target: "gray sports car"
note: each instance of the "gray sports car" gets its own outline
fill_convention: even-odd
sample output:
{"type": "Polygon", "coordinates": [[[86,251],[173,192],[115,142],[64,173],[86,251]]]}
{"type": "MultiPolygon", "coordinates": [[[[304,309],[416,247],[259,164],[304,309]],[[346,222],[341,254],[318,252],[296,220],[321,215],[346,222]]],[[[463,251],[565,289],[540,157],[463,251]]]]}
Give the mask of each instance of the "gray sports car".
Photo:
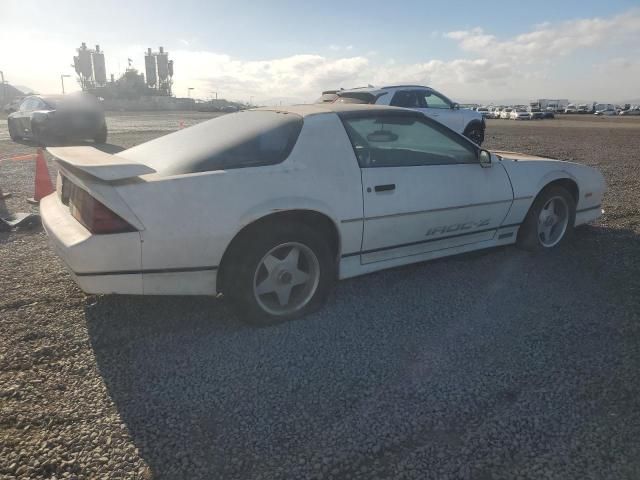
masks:
{"type": "Polygon", "coordinates": [[[29,139],[41,144],[45,144],[58,141],[83,140],[92,140],[98,143],[105,143],[107,138],[107,129],[104,113],[98,99],[92,95],[84,94],[70,94],[49,96],[33,95],[25,98],[17,111],[9,115],[7,120],[9,133],[12,140],[29,139]]]}

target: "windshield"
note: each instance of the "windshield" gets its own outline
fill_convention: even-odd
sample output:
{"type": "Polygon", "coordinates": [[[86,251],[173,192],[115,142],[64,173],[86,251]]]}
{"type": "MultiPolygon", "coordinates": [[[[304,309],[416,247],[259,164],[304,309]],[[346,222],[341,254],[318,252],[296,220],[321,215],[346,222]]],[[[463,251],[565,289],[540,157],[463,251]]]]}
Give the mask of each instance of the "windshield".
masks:
{"type": "Polygon", "coordinates": [[[272,111],[253,110],[224,115],[183,130],[167,135],[117,154],[121,157],[151,166],[159,173],[165,175],[181,174],[274,164],[284,161],[295,144],[303,123],[302,117],[295,114],[272,111]]]}

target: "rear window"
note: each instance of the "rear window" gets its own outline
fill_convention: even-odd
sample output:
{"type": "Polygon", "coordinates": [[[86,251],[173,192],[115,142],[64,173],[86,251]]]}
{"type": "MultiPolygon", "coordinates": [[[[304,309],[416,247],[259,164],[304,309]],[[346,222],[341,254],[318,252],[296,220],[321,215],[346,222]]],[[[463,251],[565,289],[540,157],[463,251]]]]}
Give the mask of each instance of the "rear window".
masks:
{"type": "Polygon", "coordinates": [[[318,104],[319,103],[333,103],[338,97],[339,96],[335,93],[323,93],[321,97],[314,102],[314,103],[318,104]]]}
{"type": "Polygon", "coordinates": [[[370,93],[366,92],[351,92],[347,93],[340,93],[334,103],[360,104],[374,104],[376,100],[376,96],[370,93]]]}
{"type": "Polygon", "coordinates": [[[268,165],[280,163],[287,158],[296,142],[303,124],[303,118],[296,114],[272,111],[245,111],[221,116],[194,126],[159,138],[119,153],[118,156],[148,165],[162,175],[172,175],[268,165]]]}

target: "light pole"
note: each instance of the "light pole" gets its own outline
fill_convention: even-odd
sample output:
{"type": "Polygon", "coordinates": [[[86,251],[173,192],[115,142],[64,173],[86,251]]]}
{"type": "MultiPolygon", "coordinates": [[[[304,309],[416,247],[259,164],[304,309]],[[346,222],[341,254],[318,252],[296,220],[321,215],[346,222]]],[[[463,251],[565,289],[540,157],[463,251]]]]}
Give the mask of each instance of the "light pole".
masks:
{"type": "Polygon", "coordinates": [[[249,106],[252,106],[253,102],[253,100],[254,96],[250,96],[249,106]]]}
{"type": "Polygon", "coordinates": [[[188,98],[192,97],[191,96],[191,91],[195,89],[192,87],[188,87],[188,98]]]}
{"type": "Polygon", "coordinates": [[[3,71],[0,71],[0,84],[2,87],[2,104],[3,106],[5,102],[6,104],[6,86],[4,78],[4,74],[3,71]]]}
{"type": "Polygon", "coordinates": [[[62,74],[61,76],[60,74],[62,89],[62,93],[64,96],[65,92],[64,83],[64,78],[68,78],[71,76],[69,75],[62,74]]]}

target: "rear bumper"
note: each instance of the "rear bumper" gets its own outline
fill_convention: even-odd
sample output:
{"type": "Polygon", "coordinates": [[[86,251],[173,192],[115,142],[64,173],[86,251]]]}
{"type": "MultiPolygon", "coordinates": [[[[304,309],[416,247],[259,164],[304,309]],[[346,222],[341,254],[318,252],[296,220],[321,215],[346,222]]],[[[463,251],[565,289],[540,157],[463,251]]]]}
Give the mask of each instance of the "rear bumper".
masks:
{"type": "Polygon", "coordinates": [[[88,293],[105,294],[113,293],[128,294],[143,294],[141,266],[141,241],[139,232],[108,235],[93,235],[72,217],[67,206],[62,203],[56,192],[40,200],[40,210],[43,226],[48,236],[51,245],[67,266],[76,282],[82,290],[88,293]]]}
{"type": "Polygon", "coordinates": [[[53,248],[62,259],[75,281],[84,292],[96,294],[195,295],[216,295],[217,266],[188,267],[184,268],[148,268],[143,270],[141,262],[141,251],[142,245],[140,232],[136,232],[108,235],[93,235],[72,217],[67,206],[62,203],[57,193],[53,193],[40,201],[40,209],[43,226],[53,248]]]}

